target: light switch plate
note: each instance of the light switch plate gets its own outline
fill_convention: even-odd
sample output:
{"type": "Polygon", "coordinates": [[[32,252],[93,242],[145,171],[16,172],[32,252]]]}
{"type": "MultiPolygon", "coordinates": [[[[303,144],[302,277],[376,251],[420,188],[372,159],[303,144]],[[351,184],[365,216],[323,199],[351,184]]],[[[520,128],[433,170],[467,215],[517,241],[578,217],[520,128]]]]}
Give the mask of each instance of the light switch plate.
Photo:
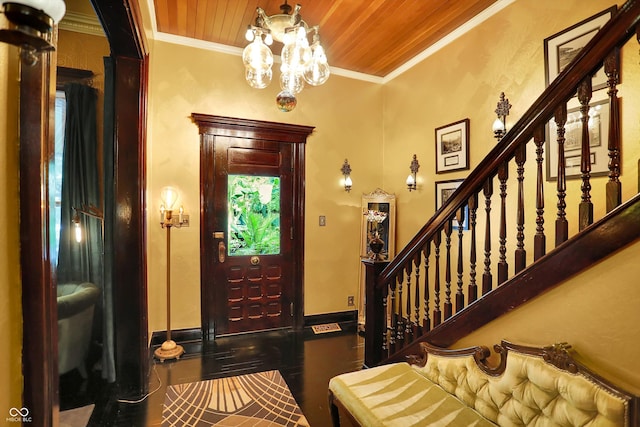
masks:
{"type": "Polygon", "coordinates": [[[320,216],[319,217],[319,226],[326,226],[326,216],[322,215],[320,216]]]}

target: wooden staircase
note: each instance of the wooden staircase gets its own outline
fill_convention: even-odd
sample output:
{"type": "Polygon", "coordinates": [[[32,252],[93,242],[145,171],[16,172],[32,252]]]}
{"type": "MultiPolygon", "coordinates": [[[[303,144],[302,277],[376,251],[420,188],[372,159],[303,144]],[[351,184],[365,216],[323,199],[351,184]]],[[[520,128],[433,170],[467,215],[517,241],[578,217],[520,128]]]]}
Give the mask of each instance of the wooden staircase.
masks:
{"type": "MultiPolygon", "coordinates": [[[[620,49],[636,35],[640,18],[640,1],[629,0],[547,88],[513,127],[500,140],[447,201],[390,263],[365,260],[366,282],[365,366],[404,359],[406,355],[418,353],[418,343],[424,341],[446,348],[482,326],[559,284],[564,280],[640,237],[640,194],[633,188],[631,198],[622,204],[621,159],[621,116],[617,85],[620,80],[620,49]],[[609,158],[607,179],[593,179],[591,175],[589,113],[592,94],[592,76],[603,66],[607,77],[609,127],[605,131],[609,158]],[[567,122],[567,104],[576,94],[582,113],[579,186],[566,177],[565,135],[567,122]],[[544,179],[545,149],[552,149],[558,160],[557,179],[551,182],[544,179]],[[574,200],[580,200],[575,209],[577,220],[574,224],[567,214],[567,204],[574,200]],[[546,224],[553,218],[553,248],[548,250],[546,224]],[[549,137],[547,125],[552,120],[558,133],[549,137]],[[527,164],[527,151],[535,153],[535,161],[527,164]],[[546,209],[553,191],[555,209],[546,209]],[[464,224],[468,211],[469,230],[453,224],[464,224]]],[[[638,173],[636,169],[631,185],[636,186],[638,173]]]]}

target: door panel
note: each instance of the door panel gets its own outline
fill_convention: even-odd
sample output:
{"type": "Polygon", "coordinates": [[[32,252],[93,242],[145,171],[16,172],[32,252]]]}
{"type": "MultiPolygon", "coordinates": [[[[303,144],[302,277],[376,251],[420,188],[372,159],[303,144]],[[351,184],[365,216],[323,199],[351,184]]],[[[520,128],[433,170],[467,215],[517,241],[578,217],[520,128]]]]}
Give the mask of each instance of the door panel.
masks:
{"type": "Polygon", "coordinates": [[[217,334],[235,333],[277,328],[289,327],[293,324],[290,312],[282,309],[293,301],[293,259],[290,232],[293,222],[292,197],[291,145],[272,141],[253,140],[220,136],[215,139],[215,161],[213,165],[215,178],[214,211],[205,212],[214,228],[209,233],[224,229],[224,241],[226,252],[223,263],[218,259],[212,266],[210,273],[212,279],[208,285],[213,287],[215,298],[213,310],[217,334]]]}
{"type": "Polygon", "coordinates": [[[304,163],[306,139],[314,127],[199,114],[193,113],[192,118],[199,128],[200,138],[201,247],[201,303],[203,338],[208,341],[219,335],[286,327],[299,329],[303,326],[304,204],[304,163]],[[233,180],[243,181],[242,174],[260,182],[257,191],[248,191],[233,180]],[[241,213],[245,208],[246,197],[252,198],[250,205],[260,218],[241,213]],[[273,209],[277,200],[279,212],[273,209]]]}

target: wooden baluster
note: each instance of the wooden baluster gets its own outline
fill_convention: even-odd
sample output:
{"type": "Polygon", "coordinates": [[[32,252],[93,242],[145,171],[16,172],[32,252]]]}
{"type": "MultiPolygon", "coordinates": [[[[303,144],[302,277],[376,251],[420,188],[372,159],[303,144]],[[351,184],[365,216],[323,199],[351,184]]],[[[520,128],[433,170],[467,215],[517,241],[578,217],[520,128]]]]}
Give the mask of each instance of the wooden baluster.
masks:
{"type": "Polygon", "coordinates": [[[452,223],[452,219],[449,219],[445,224],[444,228],[445,236],[446,259],[445,268],[445,292],[444,315],[445,320],[451,317],[452,313],[451,290],[451,243],[452,223]]]}
{"type": "Polygon", "coordinates": [[[483,188],[483,193],[485,197],[485,205],[486,219],[485,236],[484,253],[485,257],[484,262],[484,270],[482,280],[482,295],[484,295],[492,290],[491,256],[491,219],[490,215],[491,209],[491,198],[493,194],[493,177],[488,179],[483,188]]]}
{"type": "Polygon", "coordinates": [[[414,309],[415,321],[412,332],[414,339],[422,335],[420,316],[420,274],[421,254],[419,251],[414,259],[416,269],[415,276],[415,288],[414,309]]]}
{"type": "Polygon", "coordinates": [[[518,196],[517,203],[517,228],[516,226],[517,232],[516,238],[517,242],[516,246],[514,264],[514,274],[518,273],[526,267],[526,251],[524,247],[525,212],[524,187],[524,166],[526,159],[526,144],[522,144],[516,149],[515,156],[517,167],[518,196]]]}
{"type": "Polygon", "coordinates": [[[534,236],[534,260],[537,260],[546,254],[546,237],[544,233],[544,187],[543,164],[544,160],[543,156],[544,152],[545,132],[544,126],[539,126],[534,132],[534,142],[536,146],[537,179],[536,184],[536,232],[534,236]]]}
{"type": "Polygon", "coordinates": [[[621,171],[620,166],[620,122],[619,99],[617,96],[617,84],[619,80],[619,49],[616,48],[604,61],[604,66],[608,79],[608,90],[610,113],[610,117],[608,135],[609,167],[609,180],[606,186],[606,211],[609,212],[621,204],[621,183],[619,179],[621,171]]]}
{"type": "Polygon", "coordinates": [[[388,332],[388,327],[390,320],[388,317],[388,292],[383,298],[383,311],[385,319],[384,322],[385,327],[382,330],[382,359],[388,357],[389,353],[390,345],[389,340],[390,338],[388,332]]]}
{"type": "Polygon", "coordinates": [[[557,128],[558,169],[557,174],[557,196],[558,200],[557,205],[558,210],[557,214],[556,223],[555,247],[556,247],[568,239],[568,223],[566,219],[566,174],[564,146],[565,140],[565,126],[567,118],[567,109],[566,104],[562,103],[555,112],[554,118],[557,128]]]}
{"type": "Polygon", "coordinates": [[[465,216],[464,212],[465,210],[465,206],[463,206],[458,210],[456,218],[458,222],[458,252],[457,275],[456,309],[456,313],[460,311],[464,308],[463,277],[463,235],[465,216]]]}
{"type": "Polygon", "coordinates": [[[476,270],[476,263],[477,259],[476,248],[476,226],[478,202],[478,194],[473,194],[468,201],[470,219],[469,220],[470,224],[471,238],[470,261],[470,283],[468,287],[469,303],[476,301],[477,297],[476,270]]]}
{"type": "Polygon", "coordinates": [[[396,297],[395,293],[396,283],[397,278],[394,278],[391,283],[394,284],[390,288],[390,304],[388,308],[390,316],[390,321],[388,325],[389,343],[389,353],[391,354],[395,353],[396,349],[396,327],[397,323],[396,306],[396,297]]]}
{"type": "Polygon", "coordinates": [[[429,240],[423,249],[425,262],[425,267],[424,275],[425,279],[424,290],[424,317],[422,325],[422,333],[428,332],[431,328],[430,314],[429,311],[430,292],[429,279],[429,263],[431,242],[429,240]]]}
{"type": "Polygon", "coordinates": [[[498,177],[500,184],[501,210],[500,213],[499,238],[499,250],[498,273],[497,285],[499,286],[507,280],[508,274],[508,264],[506,260],[506,206],[508,171],[509,165],[506,161],[498,167],[498,177]]]}
{"type": "Polygon", "coordinates": [[[412,314],[411,299],[411,286],[412,264],[412,260],[409,260],[406,267],[407,280],[406,291],[406,317],[404,333],[404,338],[406,344],[412,341],[413,322],[411,318],[412,314]]]}
{"type": "Polygon", "coordinates": [[[581,201],[579,205],[579,215],[578,222],[580,231],[593,223],[593,206],[590,193],[591,187],[590,179],[591,175],[590,135],[589,126],[589,104],[592,94],[592,85],[591,76],[589,76],[582,81],[578,87],[578,99],[580,103],[582,135],[581,133],[581,192],[581,201]]]}
{"type": "Polygon", "coordinates": [[[404,344],[404,328],[403,301],[403,296],[404,270],[400,270],[398,280],[397,302],[396,309],[397,316],[396,327],[396,346],[397,350],[403,348],[404,344]]]}
{"type": "Polygon", "coordinates": [[[442,318],[442,315],[440,307],[440,256],[441,234],[441,230],[438,230],[434,236],[435,256],[435,266],[434,289],[434,301],[433,324],[434,327],[438,326],[441,322],[442,318]]]}

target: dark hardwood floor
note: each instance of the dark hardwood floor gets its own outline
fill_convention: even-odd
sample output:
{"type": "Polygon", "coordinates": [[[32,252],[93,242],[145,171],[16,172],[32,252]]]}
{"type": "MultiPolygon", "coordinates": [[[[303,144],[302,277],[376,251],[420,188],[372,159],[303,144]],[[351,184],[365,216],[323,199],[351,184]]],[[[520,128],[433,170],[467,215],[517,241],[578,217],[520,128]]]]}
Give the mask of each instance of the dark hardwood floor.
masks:
{"type": "Polygon", "coordinates": [[[342,325],[343,331],[316,335],[307,327],[302,333],[285,330],[264,332],[218,338],[214,342],[203,346],[202,342],[182,343],[187,353],[179,360],[160,362],[153,360],[149,379],[149,390],[153,393],[140,403],[115,402],[108,392],[96,398],[96,407],[90,421],[89,426],[160,426],[162,421],[162,411],[167,385],[171,385],[276,369],[281,373],[304,414],[312,427],[326,427],[331,425],[327,397],[328,380],[333,376],[362,368],[364,355],[364,338],[357,334],[355,325],[342,325]]]}

